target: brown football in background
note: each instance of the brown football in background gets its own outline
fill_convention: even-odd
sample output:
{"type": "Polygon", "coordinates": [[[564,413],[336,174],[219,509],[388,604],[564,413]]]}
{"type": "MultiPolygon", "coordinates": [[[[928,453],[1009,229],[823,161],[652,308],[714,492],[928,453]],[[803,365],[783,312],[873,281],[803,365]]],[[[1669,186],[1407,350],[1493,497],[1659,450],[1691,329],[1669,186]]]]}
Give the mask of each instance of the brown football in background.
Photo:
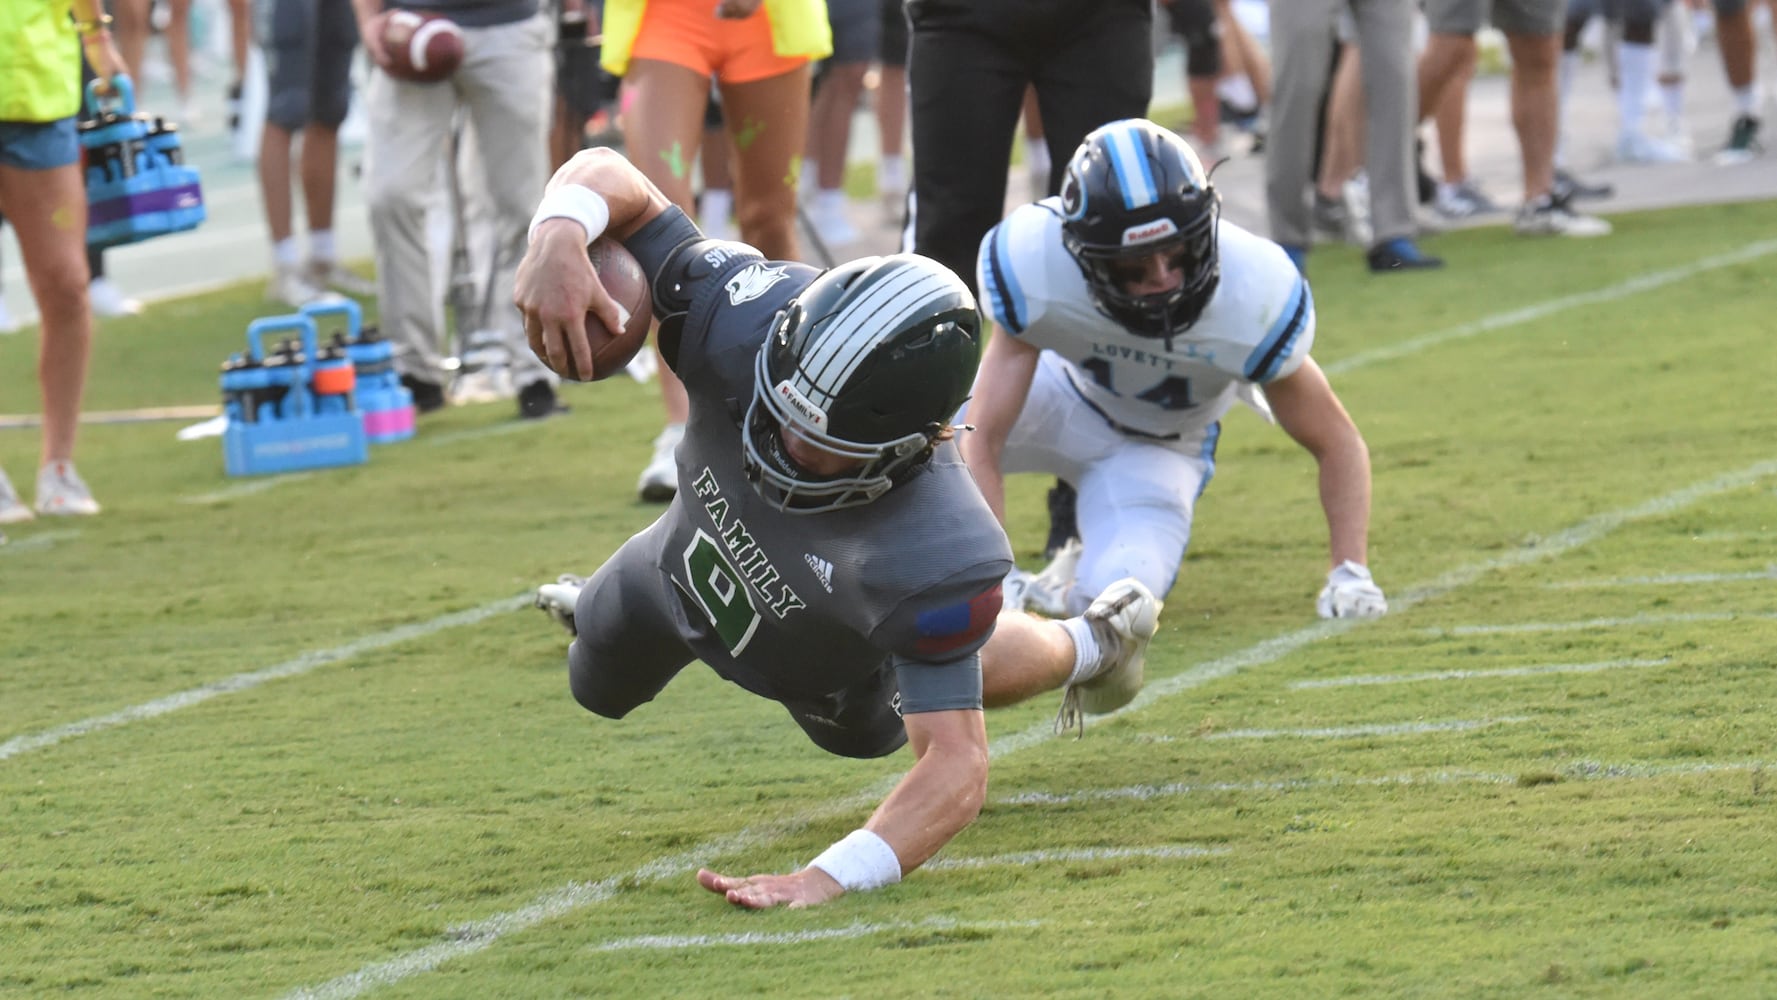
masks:
{"type": "Polygon", "coordinates": [[[623,331],[608,331],[593,313],[588,312],[585,319],[588,337],[593,350],[593,369],[592,373],[560,372],[565,377],[591,381],[600,380],[622,371],[645,345],[652,320],[652,302],[648,279],[637,260],[615,238],[601,237],[588,247],[588,256],[601,283],[612,298],[628,310],[631,318],[623,331]]]}
{"type": "Polygon", "coordinates": [[[464,37],[461,28],[454,22],[442,16],[405,10],[395,10],[384,20],[382,41],[390,60],[388,71],[392,76],[411,82],[432,83],[446,79],[459,67],[464,55],[464,37]]]}

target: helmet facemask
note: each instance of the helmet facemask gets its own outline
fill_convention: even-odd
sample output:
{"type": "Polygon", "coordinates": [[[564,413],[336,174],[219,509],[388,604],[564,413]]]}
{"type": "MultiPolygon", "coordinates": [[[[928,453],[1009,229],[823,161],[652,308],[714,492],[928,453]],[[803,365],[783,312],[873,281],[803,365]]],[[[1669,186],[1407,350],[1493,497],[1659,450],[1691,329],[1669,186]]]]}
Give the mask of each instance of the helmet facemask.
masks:
{"type": "Polygon", "coordinates": [[[1218,231],[1220,199],[1195,153],[1181,138],[1145,120],[1130,119],[1102,126],[1087,137],[1068,164],[1061,192],[1063,244],[1082,271],[1095,307],[1137,336],[1170,339],[1194,325],[1212,298],[1219,281],[1218,231]],[[1140,295],[1127,291],[1128,272],[1139,260],[1159,252],[1175,254],[1184,278],[1180,287],[1162,294],[1140,295]]]}

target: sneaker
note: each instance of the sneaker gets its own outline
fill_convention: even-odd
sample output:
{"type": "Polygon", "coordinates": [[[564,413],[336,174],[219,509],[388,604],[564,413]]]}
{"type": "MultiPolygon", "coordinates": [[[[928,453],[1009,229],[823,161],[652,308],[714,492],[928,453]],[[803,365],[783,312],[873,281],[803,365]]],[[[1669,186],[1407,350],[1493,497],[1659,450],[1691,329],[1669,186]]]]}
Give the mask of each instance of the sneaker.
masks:
{"type": "Polygon", "coordinates": [[[1643,165],[1668,164],[1688,162],[1689,158],[1683,152],[1664,140],[1638,130],[1621,134],[1616,145],[1616,159],[1623,164],[1643,165]]]}
{"type": "Polygon", "coordinates": [[[80,478],[71,461],[55,461],[43,466],[38,473],[34,506],[38,514],[64,516],[84,516],[98,514],[101,507],[93,498],[88,487],[80,478]]]}
{"type": "Polygon", "coordinates": [[[637,488],[640,499],[649,502],[669,502],[677,493],[677,470],[675,452],[685,433],[685,426],[681,423],[667,424],[654,441],[652,458],[641,474],[637,488]]]}
{"type": "Polygon", "coordinates": [[[89,298],[93,312],[98,315],[106,317],[120,317],[137,315],[142,311],[143,305],[139,300],[127,297],[117,285],[108,278],[102,276],[92,280],[89,286],[89,298]]]}
{"type": "Polygon", "coordinates": [[[303,268],[303,277],[309,286],[322,291],[331,290],[353,296],[368,297],[376,294],[376,283],[342,266],[337,262],[311,258],[303,268]]]}
{"type": "Polygon", "coordinates": [[[542,585],[537,590],[533,603],[568,632],[570,636],[577,636],[574,611],[580,593],[587,582],[587,578],[570,574],[562,574],[555,583],[542,585]]]}
{"type": "Polygon", "coordinates": [[[1083,714],[1106,714],[1129,704],[1142,688],[1145,651],[1157,630],[1162,604],[1139,580],[1129,576],[1110,585],[1083,614],[1100,649],[1100,666],[1089,679],[1067,685],[1056,721],[1057,734],[1076,728],[1083,734],[1083,714]]]}
{"type": "Polygon", "coordinates": [[[535,420],[566,412],[568,408],[560,403],[555,387],[546,379],[539,379],[522,387],[518,393],[518,405],[519,415],[522,419],[535,420]]]}
{"type": "Polygon", "coordinates": [[[20,328],[20,324],[7,308],[4,299],[0,299],[0,334],[10,334],[18,332],[20,328]]]}
{"type": "Polygon", "coordinates": [[[1441,183],[1433,204],[1434,210],[1443,218],[1455,220],[1466,219],[1479,215],[1491,214],[1500,211],[1500,207],[1484,194],[1471,179],[1453,183],[1441,183]]]}
{"type": "Polygon", "coordinates": [[[1023,611],[1026,607],[1030,587],[1036,576],[1014,565],[1002,582],[1002,611],[1023,611]]]}
{"type": "Polygon", "coordinates": [[[1514,225],[1517,234],[1525,236],[1539,236],[1552,235],[1576,237],[1597,237],[1611,234],[1612,228],[1608,221],[1575,212],[1566,199],[1550,195],[1545,195],[1533,201],[1525,203],[1518,213],[1514,225]]]}
{"type": "Polygon", "coordinates": [[[1556,168],[1551,192],[1556,199],[1565,202],[1608,199],[1614,195],[1614,185],[1607,182],[1588,182],[1561,168],[1556,168]]]}
{"type": "Polygon", "coordinates": [[[452,381],[447,394],[449,401],[452,405],[472,405],[516,398],[519,393],[513,383],[510,370],[503,361],[460,371],[452,381]]]}
{"type": "Polygon", "coordinates": [[[1345,242],[1352,221],[1343,198],[1328,198],[1317,190],[1313,195],[1312,224],[1316,238],[1328,242],[1345,242]]]}
{"type": "Polygon", "coordinates": [[[276,267],[268,283],[266,298],[294,309],[316,303],[341,301],[341,297],[316,286],[309,281],[302,265],[276,267]]]}
{"type": "Polygon", "coordinates": [[[1069,617],[1068,596],[1074,585],[1078,567],[1083,553],[1083,546],[1078,538],[1070,538],[1043,569],[1031,579],[1025,591],[1023,608],[1053,618],[1069,617]]]}
{"type": "Polygon", "coordinates": [[[0,524],[17,523],[32,520],[35,516],[32,510],[26,506],[2,470],[0,470],[0,524]]]}
{"type": "Polygon", "coordinates": [[[658,362],[654,351],[645,348],[636,354],[626,366],[625,373],[638,383],[645,384],[655,378],[658,373],[658,362]]]}
{"type": "Polygon", "coordinates": [[[1367,260],[1370,271],[1374,273],[1397,271],[1437,269],[1443,267],[1444,261],[1440,258],[1426,254],[1410,238],[1399,237],[1382,242],[1368,251],[1367,260]]]}
{"type": "Polygon", "coordinates": [[[1046,493],[1046,505],[1050,523],[1049,532],[1044,549],[1045,559],[1053,559],[1069,541],[1078,538],[1076,511],[1077,494],[1072,486],[1061,480],[1057,480],[1055,485],[1046,493]]]}
{"type": "Polygon", "coordinates": [[[404,374],[400,376],[400,384],[409,390],[416,414],[426,414],[442,409],[446,404],[444,389],[440,385],[419,379],[411,375],[404,374]]]}
{"type": "Polygon", "coordinates": [[[1726,146],[1712,157],[1712,162],[1717,165],[1735,165],[1751,161],[1762,153],[1763,149],[1757,137],[1761,119],[1749,114],[1741,114],[1735,118],[1731,126],[1730,136],[1726,146]]]}

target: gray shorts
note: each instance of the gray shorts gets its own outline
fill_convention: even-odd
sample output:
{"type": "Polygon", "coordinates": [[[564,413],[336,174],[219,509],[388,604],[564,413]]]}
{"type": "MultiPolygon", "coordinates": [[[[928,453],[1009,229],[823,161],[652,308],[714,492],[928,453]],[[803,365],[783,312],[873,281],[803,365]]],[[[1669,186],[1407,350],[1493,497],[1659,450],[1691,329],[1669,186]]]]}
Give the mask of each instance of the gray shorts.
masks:
{"type": "Polygon", "coordinates": [[[1473,35],[1488,24],[1509,35],[1537,36],[1558,34],[1562,31],[1565,17],[1565,0],[1427,0],[1425,10],[1429,30],[1435,34],[1458,35],[1473,35]]]}
{"type": "Polygon", "coordinates": [[[881,12],[878,0],[827,0],[828,16],[833,37],[833,52],[830,58],[833,63],[870,63],[878,59],[881,43],[881,12]]]}
{"type": "Polygon", "coordinates": [[[255,39],[265,53],[268,87],[266,121],[291,132],[311,123],[336,128],[347,116],[351,94],[350,65],[359,37],[350,0],[254,0],[255,39]]]}

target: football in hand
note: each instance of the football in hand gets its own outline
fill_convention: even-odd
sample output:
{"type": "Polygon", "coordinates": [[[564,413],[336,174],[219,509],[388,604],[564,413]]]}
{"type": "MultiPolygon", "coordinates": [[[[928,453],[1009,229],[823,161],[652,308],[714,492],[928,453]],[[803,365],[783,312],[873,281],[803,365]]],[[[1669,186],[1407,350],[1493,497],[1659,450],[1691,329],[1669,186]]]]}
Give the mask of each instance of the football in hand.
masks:
{"type": "Polygon", "coordinates": [[[394,77],[411,82],[432,83],[446,79],[457,69],[464,56],[464,34],[456,23],[442,16],[395,9],[383,22],[382,42],[389,59],[388,72],[394,77]]]}
{"type": "MultiPolygon", "coordinates": [[[[585,319],[588,338],[593,352],[593,370],[589,373],[574,371],[558,372],[565,377],[586,381],[600,380],[622,371],[645,345],[652,320],[652,302],[648,279],[637,260],[615,238],[601,237],[588,248],[588,255],[596,274],[609,295],[628,312],[629,321],[623,330],[609,331],[592,312],[587,312],[585,319]]],[[[568,366],[575,364],[570,357],[568,366]]]]}

